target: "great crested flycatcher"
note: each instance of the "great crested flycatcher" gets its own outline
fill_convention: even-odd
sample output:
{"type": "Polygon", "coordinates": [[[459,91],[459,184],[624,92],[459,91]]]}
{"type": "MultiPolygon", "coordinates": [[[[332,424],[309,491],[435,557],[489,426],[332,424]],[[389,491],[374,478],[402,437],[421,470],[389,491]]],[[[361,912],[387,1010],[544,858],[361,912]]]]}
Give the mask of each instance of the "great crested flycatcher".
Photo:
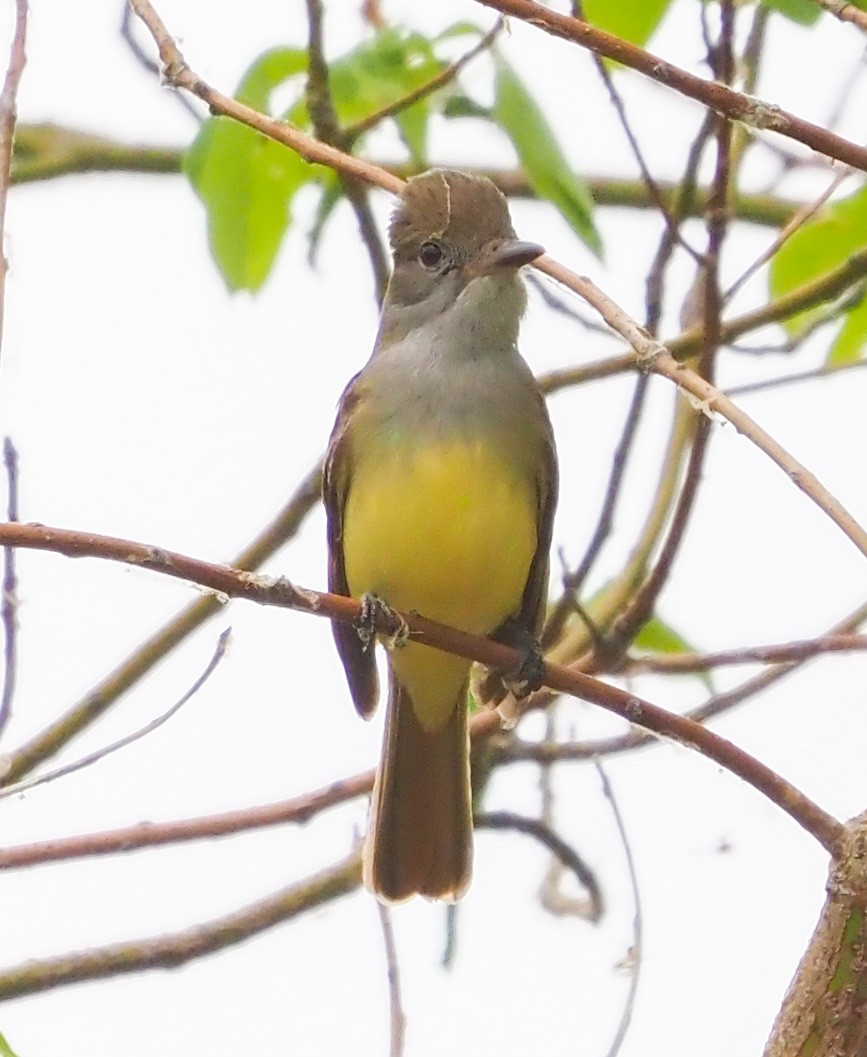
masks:
{"type": "MultiPolygon", "coordinates": [[[[527,296],[518,271],[544,252],[540,246],[516,240],[505,198],[489,180],[452,170],[432,170],[408,181],[388,229],[395,262],[372,355],[342,395],[326,459],[324,494],[328,525],[330,591],[348,596],[372,595],[399,611],[413,612],[477,635],[505,633],[506,627],[537,635],[545,606],[553,517],[557,493],[557,464],[551,426],[542,394],[515,344],[527,296]]],[[[382,759],[377,774],[364,856],[364,884],[384,901],[400,901],[416,895],[456,901],[471,880],[472,839],[467,706],[470,661],[412,641],[389,648],[389,697],[382,759]]],[[[377,705],[378,689],[374,653],[351,625],[334,622],[333,631],[357,712],[368,718],[377,705]]]]}

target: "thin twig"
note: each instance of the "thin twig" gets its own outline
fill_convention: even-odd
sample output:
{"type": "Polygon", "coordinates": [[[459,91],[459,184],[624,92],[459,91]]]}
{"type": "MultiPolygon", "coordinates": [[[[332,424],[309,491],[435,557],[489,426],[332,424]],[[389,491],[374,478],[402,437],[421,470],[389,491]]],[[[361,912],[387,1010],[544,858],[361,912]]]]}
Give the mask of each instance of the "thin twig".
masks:
{"type": "MultiPolygon", "coordinates": [[[[127,0],[122,0],[123,8],[120,31],[121,37],[127,45],[134,58],[145,71],[159,76],[159,66],[145,51],[136,39],[132,27],[131,16],[132,10],[127,0]]],[[[203,119],[187,96],[180,93],[174,93],[174,96],[182,107],[200,124],[203,119]]]]}
{"type": "Polygon", "coordinates": [[[353,124],[345,127],[344,134],[350,145],[360,136],[379,125],[383,121],[392,117],[451,83],[462,69],[477,56],[488,50],[505,25],[505,19],[499,17],[493,26],[474,46],[452,63],[446,66],[432,78],[412,91],[353,124]]]}
{"type": "MultiPolygon", "coordinates": [[[[767,324],[778,323],[808,309],[831,301],[849,291],[867,275],[867,249],[857,251],[835,269],[762,306],[722,323],[721,338],[723,344],[728,344],[745,334],[767,324]]],[[[548,372],[538,379],[542,392],[551,393],[563,388],[617,375],[634,369],[640,362],[633,345],[633,351],[578,366],[548,372]]],[[[580,276],[544,256],[534,266],[563,284],[599,310],[601,314],[617,333],[627,337],[606,315],[613,305],[589,279],[580,276]]],[[[678,361],[699,353],[703,339],[703,329],[697,325],[666,341],[666,348],[678,361]]],[[[649,350],[655,347],[642,338],[640,329],[634,329],[628,331],[649,350]]],[[[614,306],[614,319],[619,310],[614,306]]]]}
{"type": "Polygon", "coordinates": [[[867,149],[792,114],[775,104],[744,95],[721,83],[700,78],[641,48],[602,30],[531,0],[476,0],[482,5],[523,20],[540,30],[622,63],[655,81],[701,103],[727,119],[742,122],[754,128],[773,131],[863,171],[867,171],[867,149]]]}
{"type": "Polygon", "coordinates": [[[648,385],[649,376],[641,373],[636,380],[620,439],[613,455],[611,468],[605,494],[594,532],[577,569],[564,572],[562,579],[563,592],[551,611],[540,640],[543,647],[557,640],[568,615],[574,610],[579,592],[613,528],[615,511],[630,451],[637,433],[648,385]]]}
{"type": "Polygon", "coordinates": [[[631,948],[627,956],[629,967],[629,986],[618,1026],[606,1057],[617,1057],[621,1049],[631,1024],[638,993],[643,962],[643,915],[638,877],[631,844],[619,806],[612,787],[601,761],[597,758],[593,762],[602,783],[604,794],[609,803],[624,853],[633,901],[633,935],[631,948]]]}
{"type": "MultiPolygon", "coordinates": [[[[325,57],[323,31],[324,12],[321,0],[306,0],[308,20],[308,73],[306,89],[307,105],[314,131],[320,140],[348,153],[352,150],[352,141],[340,126],[331,95],[329,71],[325,57]]],[[[370,207],[366,183],[347,173],[337,171],[343,192],[352,207],[363,243],[367,251],[373,274],[377,302],[382,303],[390,275],[389,261],[370,207]]]]}
{"type": "Polygon", "coordinates": [[[6,74],[0,98],[0,348],[2,344],[5,315],[5,283],[9,266],[4,253],[6,208],[10,181],[10,173],[17,114],[17,94],[26,61],[25,46],[28,12],[28,0],[16,0],[15,25],[6,74]]]}
{"type": "Polygon", "coordinates": [[[745,383],[727,388],[725,393],[730,396],[752,394],[768,390],[777,389],[787,385],[829,377],[842,373],[862,369],[867,366],[867,358],[852,362],[836,364],[825,364],[813,369],[750,383],[745,383]]]}
{"type": "Polygon", "coordinates": [[[845,167],[836,174],[823,193],[814,201],[805,205],[789,220],[770,245],[758,256],[730,286],[723,297],[725,301],[731,300],[734,296],[762,265],[772,258],[789,238],[821,209],[834,192],[852,173],[852,168],[845,167]]]}
{"type": "Polygon", "coordinates": [[[382,168],[338,149],[300,131],[286,122],[271,118],[227,96],[208,85],[201,77],[190,69],[170,33],[148,0],[129,0],[131,7],[151,32],[159,50],[165,80],[172,85],[185,90],[203,100],[212,112],[230,117],[293,149],[307,162],[322,164],[399,195],[403,181],[382,168]]]}
{"type": "Polygon", "coordinates": [[[209,954],[231,947],[275,926],[355,891],[361,884],[360,851],[326,869],[281,889],[271,895],[221,917],[161,936],[129,940],[113,945],[70,953],[42,960],[31,960],[0,971],[0,1000],[34,994],[49,989],[89,980],[101,979],[149,969],[172,969],[209,954]]]}
{"type": "Polygon", "coordinates": [[[841,21],[850,23],[859,26],[862,30],[867,31],[867,11],[862,10],[846,0],[814,0],[819,6],[841,21]]]}
{"type": "MultiPolygon", "coordinates": [[[[675,232],[667,227],[663,232],[645,283],[645,327],[653,336],[657,334],[663,307],[663,281],[677,242],[675,232]]],[[[715,120],[713,115],[707,114],[690,146],[673,207],[673,213],[678,225],[692,212],[695,197],[699,166],[705,145],[714,128],[715,120]]],[[[707,197],[708,205],[713,192],[712,188],[707,197]]]]}
{"type": "Polygon", "coordinates": [[[604,910],[604,903],[600,887],[594,872],[583,859],[581,855],[540,819],[532,818],[507,811],[478,813],[474,817],[474,824],[477,829],[488,829],[512,831],[518,832],[534,838],[558,858],[565,868],[572,872],[581,886],[586,890],[592,910],[587,915],[587,920],[595,922],[600,919],[604,910]]]}
{"type": "MultiPolygon", "coordinates": [[[[75,736],[99,719],[128,690],[211,617],[222,610],[220,597],[204,596],[189,604],[135,649],[82,698],[8,757],[8,768],[0,777],[0,783],[18,780],[59,751],[75,736]]],[[[254,571],[275,554],[285,542],[294,536],[321,495],[321,463],[316,465],[303,477],[283,508],[231,562],[235,569],[254,571]]]]}
{"type": "Polygon", "coordinates": [[[567,285],[595,307],[609,325],[626,339],[635,351],[630,360],[668,378],[698,400],[699,407],[707,413],[716,412],[729,421],[771,459],[844,533],[863,554],[867,557],[867,533],[857,521],[820,481],[750,417],[717,389],[684,364],[678,362],[665,346],[647,336],[639,325],[587,278],[580,276],[545,255],[536,262],[536,267],[567,285]]]}
{"type": "Polygon", "coordinates": [[[373,785],[373,770],[368,770],[329,784],[321,789],[279,802],[189,819],[160,822],[142,822],[112,830],[71,836],[0,848],[0,870],[8,870],[95,856],[132,853],[141,849],[229,836],[258,829],[287,824],[304,825],[321,812],[359,797],[369,795],[373,785]]]}
{"type": "MultiPolygon", "coordinates": [[[[593,52],[592,57],[598,73],[605,87],[640,173],[641,178],[648,191],[651,200],[661,215],[673,241],[681,244],[688,253],[695,255],[691,247],[682,239],[677,221],[670,211],[665,201],[644,157],[637,137],[628,118],[624,101],[605,62],[597,53],[593,52]]],[[[583,10],[582,0],[572,0],[572,16],[582,21],[586,21],[583,10]]]]}
{"type": "Polygon", "coordinates": [[[651,672],[666,674],[691,674],[705,672],[718,667],[762,663],[781,663],[793,661],[804,661],[827,653],[848,652],[859,652],[867,650],[867,635],[842,633],[810,639],[775,644],[744,647],[702,654],[696,653],[660,654],[629,658],[625,668],[632,674],[651,672]]]}
{"type": "MultiPolygon", "coordinates": [[[[4,676],[2,694],[0,698],[0,737],[5,729],[11,717],[17,677],[18,588],[15,549],[6,547],[3,552],[2,622],[4,631],[4,676]]],[[[4,438],[3,455],[7,478],[7,519],[10,523],[19,521],[18,476],[18,452],[9,436],[4,438]]]]}
{"type": "Polygon", "coordinates": [[[102,760],[121,749],[125,748],[158,729],[176,714],[201,688],[210,677],[225,655],[228,646],[231,629],[227,628],[220,634],[214,653],[205,669],[183,696],[166,711],[139,729],[77,760],[51,771],[25,779],[19,782],[0,788],[0,800],[67,776],[102,760]]]}
{"type": "MultiPolygon", "coordinates": [[[[491,754],[497,762],[516,762],[529,759],[537,762],[562,760],[585,761],[598,757],[628,752],[659,744],[658,738],[646,731],[633,729],[624,734],[606,738],[548,746],[540,756],[536,743],[528,743],[512,738],[499,740],[491,754]]],[[[685,717],[702,724],[727,712],[745,701],[749,700],[799,669],[808,658],[773,664],[730,690],[714,694],[700,705],[686,712],[685,717]]],[[[829,629],[828,635],[847,634],[862,626],[867,618],[866,602],[829,629]]]]}
{"type": "Polygon", "coordinates": [[[386,961],[390,1017],[390,1044],[389,1053],[390,1057],[401,1057],[404,1052],[406,1024],[406,1018],[402,1004],[399,968],[395,938],[390,907],[375,899],[380,924],[386,961]]]}

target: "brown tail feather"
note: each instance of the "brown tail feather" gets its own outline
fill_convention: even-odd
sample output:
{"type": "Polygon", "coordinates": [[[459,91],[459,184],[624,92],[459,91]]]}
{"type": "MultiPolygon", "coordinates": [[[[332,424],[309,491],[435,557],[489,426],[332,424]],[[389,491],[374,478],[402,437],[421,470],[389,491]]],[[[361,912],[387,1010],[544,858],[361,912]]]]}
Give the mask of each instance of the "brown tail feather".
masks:
{"type": "Polygon", "coordinates": [[[452,901],[459,898],[470,882],[472,859],[472,815],[469,778],[469,751],[466,714],[466,686],[445,726],[432,733],[420,726],[407,690],[390,674],[388,707],[382,759],[375,783],[368,834],[364,852],[364,885],[385,902],[400,902],[415,894],[452,901]]]}

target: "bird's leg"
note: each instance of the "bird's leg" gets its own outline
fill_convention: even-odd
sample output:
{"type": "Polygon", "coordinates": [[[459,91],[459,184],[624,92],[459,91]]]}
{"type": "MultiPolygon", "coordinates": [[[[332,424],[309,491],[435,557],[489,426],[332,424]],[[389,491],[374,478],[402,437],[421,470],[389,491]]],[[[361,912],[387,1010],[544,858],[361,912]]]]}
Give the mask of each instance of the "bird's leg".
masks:
{"type": "Polygon", "coordinates": [[[409,629],[405,621],[382,599],[371,593],[366,593],[361,596],[362,612],[355,625],[356,631],[365,651],[369,650],[374,646],[377,635],[377,621],[385,620],[398,625],[397,630],[388,637],[386,643],[387,647],[391,649],[405,645],[409,638],[409,629]]]}

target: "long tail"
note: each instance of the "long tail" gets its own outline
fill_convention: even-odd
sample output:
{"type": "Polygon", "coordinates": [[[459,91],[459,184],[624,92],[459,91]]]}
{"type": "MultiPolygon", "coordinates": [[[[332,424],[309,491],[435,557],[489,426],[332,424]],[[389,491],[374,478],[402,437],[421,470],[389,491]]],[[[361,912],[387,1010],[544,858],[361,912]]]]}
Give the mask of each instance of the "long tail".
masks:
{"type": "Polygon", "coordinates": [[[407,689],[390,672],[388,708],[382,758],[375,783],[368,834],[364,850],[364,878],[366,887],[385,902],[400,902],[417,893],[432,899],[457,900],[469,884],[472,864],[472,813],[469,774],[469,749],[466,712],[467,690],[464,686],[446,724],[433,732],[427,731],[419,722],[407,689]]]}

